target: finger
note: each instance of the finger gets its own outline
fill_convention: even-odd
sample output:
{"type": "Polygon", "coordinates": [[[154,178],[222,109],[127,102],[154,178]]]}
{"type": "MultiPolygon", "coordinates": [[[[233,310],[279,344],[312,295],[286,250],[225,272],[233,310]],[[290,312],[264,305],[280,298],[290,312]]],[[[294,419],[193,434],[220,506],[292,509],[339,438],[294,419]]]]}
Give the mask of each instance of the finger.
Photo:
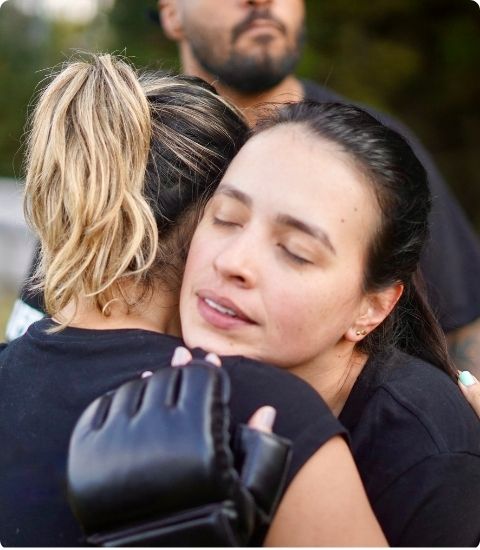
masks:
{"type": "Polygon", "coordinates": [[[174,367],[186,365],[188,362],[192,360],[192,356],[189,350],[182,346],[180,346],[175,349],[171,362],[171,366],[174,367]]]}
{"type": "MultiPolygon", "coordinates": [[[[98,398],[89,405],[82,414],[76,425],[75,430],[76,433],[87,434],[93,431],[100,429],[104,422],[108,414],[111,403],[112,395],[111,393],[102,396],[98,398]]],[[[80,436],[85,438],[85,435],[80,436]]]]}
{"type": "Polygon", "coordinates": [[[271,433],[276,416],[276,409],[270,406],[265,406],[257,409],[248,422],[248,427],[264,432],[271,433]]]}
{"type": "Polygon", "coordinates": [[[121,418],[130,418],[135,413],[139,396],[143,391],[144,380],[140,379],[136,379],[123,384],[112,395],[112,399],[107,417],[105,421],[108,422],[117,421],[121,418]]]}
{"type": "Polygon", "coordinates": [[[151,376],[143,380],[146,385],[140,410],[141,414],[146,414],[153,410],[161,411],[166,407],[172,406],[176,402],[178,391],[178,385],[181,380],[182,374],[180,370],[167,368],[161,368],[151,376]]]}
{"type": "Polygon", "coordinates": [[[478,384],[478,380],[468,371],[464,371],[458,371],[458,380],[463,386],[468,387],[478,384]]]}
{"type": "Polygon", "coordinates": [[[210,352],[205,357],[205,361],[212,363],[214,366],[221,367],[222,365],[221,360],[217,354],[210,352]]]}
{"type": "Polygon", "coordinates": [[[202,360],[194,360],[192,363],[182,368],[183,377],[177,405],[182,408],[187,410],[191,408],[195,410],[213,410],[217,407],[224,407],[230,398],[230,385],[228,375],[223,369],[219,369],[213,365],[202,360]]]}
{"type": "Polygon", "coordinates": [[[468,371],[464,371],[459,373],[458,384],[461,390],[465,397],[477,414],[480,416],[480,384],[476,378],[468,371]]]}

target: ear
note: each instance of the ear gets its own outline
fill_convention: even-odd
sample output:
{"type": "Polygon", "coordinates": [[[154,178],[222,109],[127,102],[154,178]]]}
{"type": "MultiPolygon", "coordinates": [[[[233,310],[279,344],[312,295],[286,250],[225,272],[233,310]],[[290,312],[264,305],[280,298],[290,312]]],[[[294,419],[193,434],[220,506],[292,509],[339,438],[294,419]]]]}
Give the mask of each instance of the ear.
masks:
{"type": "Polygon", "coordinates": [[[366,295],[358,316],[355,321],[345,334],[345,339],[355,343],[360,341],[381,324],[394,308],[401,296],[404,288],[402,283],[397,283],[379,291],[371,293],[366,295]]]}
{"type": "Polygon", "coordinates": [[[177,0],[158,0],[158,6],[159,16],[164,33],[170,39],[177,42],[183,38],[183,27],[181,23],[181,19],[177,0]]]}

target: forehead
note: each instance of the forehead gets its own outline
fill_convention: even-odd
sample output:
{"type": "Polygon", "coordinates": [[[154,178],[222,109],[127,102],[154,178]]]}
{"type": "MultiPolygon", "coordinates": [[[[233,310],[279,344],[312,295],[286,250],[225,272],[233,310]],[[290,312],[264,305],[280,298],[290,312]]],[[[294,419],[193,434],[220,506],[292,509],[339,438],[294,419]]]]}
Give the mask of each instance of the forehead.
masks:
{"type": "Polygon", "coordinates": [[[358,168],[350,155],[339,145],[323,138],[314,135],[302,124],[283,124],[261,133],[250,139],[232,162],[225,177],[229,182],[248,190],[255,196],[268,195],[272,198],[303,203],[319,196],[324,199],[330,196],[333,202],[335,198],[345,197],[340,203],[354,202],[364,198],[371,199],[373,193],[362,171],[358,168]]]}
{"type": "Polygon", "coordinates": [[[350,228],[363,233],[363,238],[369,240],[365,232],[373,232],[380,216],[377,202],[370,184],[349,155],[339,145],[313,135],[303,126],[298,124],[285,124],[266,131],[250,139],[232,162],[223,180],[253,198],[253,207],[265,214],[286,213],[312,223],[320,223],[332,232],[350,228]]]}

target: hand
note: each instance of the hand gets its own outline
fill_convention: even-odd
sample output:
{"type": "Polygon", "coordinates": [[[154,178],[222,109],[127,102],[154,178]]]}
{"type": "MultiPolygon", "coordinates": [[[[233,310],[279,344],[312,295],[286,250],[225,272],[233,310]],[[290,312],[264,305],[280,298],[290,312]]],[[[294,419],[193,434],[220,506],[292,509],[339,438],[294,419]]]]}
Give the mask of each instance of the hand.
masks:
{"type": "Polygon", "coordinates": [[[129,382],[91,404],[77,423],[71,439],[68,466],[68,477],[72,506],[87,534],[87,540],[92,544],[121,546],[130,545],[215,545],[232,546],[246,544],[255,526],[270,519],[280,494],[290,448],[283,440],[245,427],[236,434],[238,456],[234,458],[241,474],[234,468],[234,459],[230,446],[228,427],[229,378],[227,372],[201,361],[193,361],[189,366],[172,369],[164,368],[146,378],[129,382]]]}
{"type": "MultiPolygon", "coordinates": [[[[270,406],[263,406],[256,410],[248,421],[248,427],[266,433],[272,433],[274,423],[276,415],[276,410],[270,406]]],[[[175,350],[171,362],[171,366],[175,367],[182,366],[187,366],[189,362],[193,360],[193,357],[190,351],[186,348],[182,346],[178,346],[175,350]]],[[[221,367],[221,360],[217,354],[209,352],[205,357],[204,360],[217,367],[221,367]]]]}

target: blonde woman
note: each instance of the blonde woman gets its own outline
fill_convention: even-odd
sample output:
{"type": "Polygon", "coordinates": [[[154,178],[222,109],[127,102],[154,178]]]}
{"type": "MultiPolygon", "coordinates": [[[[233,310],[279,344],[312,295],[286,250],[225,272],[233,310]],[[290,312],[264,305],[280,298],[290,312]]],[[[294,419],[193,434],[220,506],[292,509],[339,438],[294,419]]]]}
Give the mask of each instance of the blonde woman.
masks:
{"type": "MultiPolygon", "coordinates": [[[[246,126],[241,116],[208,86],[186,78],[138,77],[126,63],[107,55],[68,64],[41,93],[32,121],[27,158],[26,214],[41,239],[41,254],[37,274],[49,317],[32,325],[26,334],[2,349],[0,356],[0,438],[3,450],[0,456],[0,541],[7,546],[78,546],[84,538],[65,500],[65,470],[68,442],[73,425],[86,405],[98,396],[147,370],[169,365],[174,350],[179,342],[178,294],[183,264],[199,204],[210,196],[246,136],[246,126]]],[[[223,360],[232,382],[231,416],[234,423],[244,422],[262,405],[272,405],[277,411],[275,431],[293,441],[293,456],[282,506],[294,528],[286,530],[274,525],[269,536],[282,544],[349,545],[385,545],[385,540],[371,510],[343,436],[345,431],[313,389],[296,377],[269,366],[237,357],[223,360]]]]}

